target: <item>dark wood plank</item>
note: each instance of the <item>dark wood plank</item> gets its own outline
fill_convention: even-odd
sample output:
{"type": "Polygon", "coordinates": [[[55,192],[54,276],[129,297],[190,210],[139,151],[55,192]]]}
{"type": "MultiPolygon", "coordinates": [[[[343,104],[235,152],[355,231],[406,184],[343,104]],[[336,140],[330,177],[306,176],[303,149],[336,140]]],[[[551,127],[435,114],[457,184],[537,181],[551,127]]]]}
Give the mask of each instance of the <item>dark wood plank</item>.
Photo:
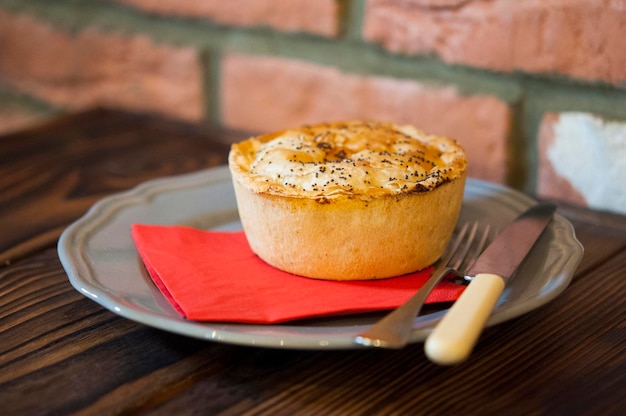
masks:
{"type": "MultiPolygon", "coordinates": [[[[298,412],[322,414],[415,414],[433,414],[442,411],[449,414],[548,414],[554,411],[564,414],[608,414],[621,407],[624,341],[623,323],[626,286],[621,275],[626,263],[623,239],[617,238],[610,247],[617,255],[575,282],[554,302],[515,320],[486,330],[469,362],[453,368],[437,367],[426,360],[419,344],[400,351],[287,351],[231,346],[199,341],[155,330],[118,317],[72,290],[52,249],[7,267],[0,274],[2,290],[1,304],[10,306],[1,316],[2,342],[0,346],[0,401],[11,414],[35,414],[81,412],[92,414],[149,411],[158,414],[178,414],[188,412],[238,414],[292,414],[298,412]],[[39,400],[21,400],[27,392],[37,390],[39,400]],[[509,413],[511,403],[517,404],[516,412],[509,413]],[[600,390],[588,388],[602,385],[600,390]]],[[[580,238],[589,241],[594,236],[583,231],[580,238]]]]}
{"type": "Polygon", "coordinates": [[[153,178],[193,171],[225,162],[228,143],[243,136],[146,116],[100,110],[59,119],[38,128],[0,138],[0,227],[0,251],[4,265],[0,272],[0,414],[36,415],[53,414],[310,414],[339,415],[438,414],[577,415],[626,413],[623,384],[626,371],[625,304],[626,218],[561,204],[560,212],[572,220],[586,253],[570,287],[552,302],[521,317],[486,330],[469,361],[456,367],[439,367],[426,360],[420,343],[398,351],[375,350],[333,351],[291,351],[235,346],[201,341],[153,329],[115,315],[72,289],[57,257],[54,245],[60,231],[100,198],[153,178]]]}
{"type": "Polygon", "coordinates": [[[624,249],[622,244],[626,243],[626,217],[608,213],[600,212],[592,212],[581,208],[573,209],[563,210],[566,216],[571,220],[575,230],[576,236],[583,246],[584,250],[584,254],[583,259],[577,270],[577,274],[575,278],[579,276],[584,276],[586,271],[590,271],[600,266],[624,249]],[[610,223],[600,219],[601,218],[611,218],[610,223]]]}
{"type": "Polygon", "coordinates": [[[225,163],[230,142],[244,136],[237,133],[207,129],[179,122],[160,119],[145,115],[130,114],[104,110],[94,111],[73,115],[31,129],[0,138],[2,149],[0,153],[0,226],[3,231],[0,237],[0,264],[6,263],[54,243],[64,228],[81,215],[97,200],[111,193],[127,189],[153,178],[190,172],[225,163]]]}

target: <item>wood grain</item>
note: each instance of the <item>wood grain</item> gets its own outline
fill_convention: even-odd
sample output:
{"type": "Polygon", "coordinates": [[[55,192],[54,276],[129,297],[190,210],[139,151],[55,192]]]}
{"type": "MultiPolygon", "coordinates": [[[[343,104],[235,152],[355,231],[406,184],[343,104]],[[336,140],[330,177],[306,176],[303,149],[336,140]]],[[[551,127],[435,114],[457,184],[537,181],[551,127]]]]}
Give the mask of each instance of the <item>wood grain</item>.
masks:
{"type": "Polygon", "coordinates": [[[426,360],[419,344],[400,351],[285,351],[212,344],[154,330],[113,315],[70,288],[52,249],[8,267],[0,275],[4,287],[20,287],[1,297],[0,304],[12,304],[10,316],[3,315],[0,321],[3,329],[0,356],[0,400],[14,415],[76,412],[90,414],[148,411],[158,414],[177,414],[192,409],[209,414],[291,414],[304,411],[313,414],[544,414],[560,413],[576,415],[581,406],[591,414],[614,414],[625,403],[619,402],[624,364],[623,302],[626,295],[625,285],[612,286],[608,283],[619,277],[626,264],[626,252],[621,241],[621,253],[575,284],[557,300],[516,320],[488,329],[469,362],[454,368],[437,367],[426,360]],[[18,400],[25,392],[38,390],[38,400],[18,400]],[[33,303],[28,294],[35,295],[39,303],[33,303]],[[508,411],[513,402],[517,411],[508,411]]]}
{"type": "Polygon", "coordinates": [[[127,189],[153,178],[190,172],[225,163],[229,143],[244,136],[238,133],[197,128],[178,122],[168,121],[147,116],[103,110],[95,110],[46,124],[34,129],[0,138],[2,149],[0,156],[0,229],[4,230],[0,238],[0,264],[9,262],[54,242],[66,226],[81,215],[100,198],[111,193],[127,189]]]}
{"type": "Polygon", "coordinates": [[[605,214],[563,205],[562,212],[572,220],[586,253],[570,287],[553,301],[517,319],[486,329],[469,361],[454,367],[439,367],[426,360],[420,343],[401,350],[303,351],[254,348],[206,342],[153,329],[115,315],[72,289],[56,255],[56,235],[100,197],[125,189],[152,178],[196,170],[224,162],[228,142],[234,133],[215,134],[206,129],[153,118],[101,110],[64,118],[39,128],[0,138],[0,172],[3,176],[0,194],[3,233],[0,242],[5,263],[0,269],[0,414],[15,415],[80,414],[91,415],[122,414],[323,415],[617,415],[626,412],[624,385],[626,370],[626,336],[625,319],[626,219],[617,215],[607,224],[605,214]]]}

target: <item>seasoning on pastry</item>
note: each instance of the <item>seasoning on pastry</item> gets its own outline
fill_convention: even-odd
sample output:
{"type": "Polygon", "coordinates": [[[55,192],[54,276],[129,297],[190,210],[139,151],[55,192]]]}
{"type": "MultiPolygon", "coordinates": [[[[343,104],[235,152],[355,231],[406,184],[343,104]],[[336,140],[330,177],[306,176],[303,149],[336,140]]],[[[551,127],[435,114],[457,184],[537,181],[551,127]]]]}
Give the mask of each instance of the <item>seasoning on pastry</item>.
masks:
{"type": "Polygon", "coordinates": [[[468,163],[464,151],[453,139],[426,134],[414,127],[383,122],[349,121],[306,126],[251,138],[232,146],[229,159],[240,219],[251,249],[262,259],[274,267],[297,275],[326,280],[366,280],[397,276],[425,268],[439,258],[450,238],[461,209],[468,163]]]}

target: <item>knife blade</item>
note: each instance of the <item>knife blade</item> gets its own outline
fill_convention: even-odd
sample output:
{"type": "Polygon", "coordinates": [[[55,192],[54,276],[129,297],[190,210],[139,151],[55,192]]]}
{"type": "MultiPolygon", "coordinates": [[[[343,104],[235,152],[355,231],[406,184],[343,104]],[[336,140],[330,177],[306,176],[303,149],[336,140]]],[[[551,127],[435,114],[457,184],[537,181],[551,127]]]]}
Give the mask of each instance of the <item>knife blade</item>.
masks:
{"type": "Polygon", "coordinates": [[[557,207],[551,204],[540,204],[532,207],[520,215],[495,238],[466,273],[472,280],[468,286],[427,338],[424,346],[426,355],[431,361],[443,365],[459,364],[468,357],[477,341],[484,326],[507,283],[531,250],[551,220],[557,207]]]}

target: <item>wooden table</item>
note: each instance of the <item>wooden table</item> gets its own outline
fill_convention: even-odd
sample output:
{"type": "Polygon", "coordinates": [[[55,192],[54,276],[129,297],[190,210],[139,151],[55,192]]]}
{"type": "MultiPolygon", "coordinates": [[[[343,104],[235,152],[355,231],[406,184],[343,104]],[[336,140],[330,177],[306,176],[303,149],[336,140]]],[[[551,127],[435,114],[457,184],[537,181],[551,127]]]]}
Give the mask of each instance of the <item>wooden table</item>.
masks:
{"type": "Polygon", "coordinates": [[[121,318],[72,289],[57,257],[56,242],[63,229],[103,196],[122,191],[149,179],[197,170],[225,163],[229,142],[243,136],[141,115],[98,110],[61,118],[39,127],[0,138],[0,414],[118,414],[139,413],[164,414],[329,414],[572,415],[626,414],[626,274],[626,217],[561,205],[560,212],[571,220],[586,251],[571,286],[552,302],[521,317],[486,330],[469,361],[455,367],[441,367],[428,362],[419,343],[398,351],[382,350],[312,351],[266,349],[206,342],[158,330],[121,318]]]}

